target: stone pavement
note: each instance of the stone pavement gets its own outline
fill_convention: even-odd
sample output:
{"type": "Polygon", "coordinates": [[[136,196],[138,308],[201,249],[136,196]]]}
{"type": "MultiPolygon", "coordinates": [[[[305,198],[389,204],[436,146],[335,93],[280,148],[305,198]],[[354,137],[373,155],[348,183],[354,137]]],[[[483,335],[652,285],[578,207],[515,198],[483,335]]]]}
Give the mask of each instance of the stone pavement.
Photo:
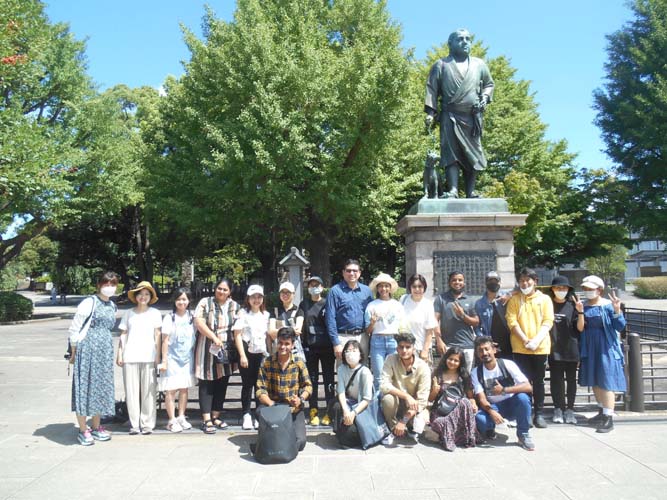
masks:
{"type": "MultiPolygon", "coordinates": [[[[0,396],[3,410],[0,414],[0,498],[77,499],[81,498],[184,499],[226,499],[282,498],[297,499],[412,498],[435,499],[466,495],[462,498],[524,499],[662,499],[667,498],[667,414],[656,412],[642,415],[623,413],[616,419],[616,429],[610,434],[597,434],[589,427],[560,425],[532,431],[538,449],[529,453],[517,447],[513,429],[498,428],[499,438],[490,446],[446,452],[431,443],[409,446],[406,442],[390,448],[380,446],[367,451],[338,449],[328,429],[310,429],[307,447],[290,465],[261,466],[249,456],[249,443],[255,440],[252,432],[243,432],[237,427],[210,437],[197,431],[173,435],[164,431],[148,436],[128,436],[126,428],[116,426],[112,441],[85,448],[77,444],[73,413],[69,412],[71,383],[63,357],[69,320],[54,320],[0,327],[0,396]]],[[[122,395],[122,379],[117,372],[116,394],[122,395]]],[[[193,424],[198,424],[196,405],[189,412],[193,424]]]]}

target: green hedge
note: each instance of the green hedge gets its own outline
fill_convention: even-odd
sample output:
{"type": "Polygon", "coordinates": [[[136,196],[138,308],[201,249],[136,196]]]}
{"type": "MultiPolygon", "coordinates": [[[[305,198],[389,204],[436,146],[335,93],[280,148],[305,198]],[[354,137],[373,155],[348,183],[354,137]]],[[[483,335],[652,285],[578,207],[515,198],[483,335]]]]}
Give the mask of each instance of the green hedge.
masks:
{"type": "Polygon", "coordinates": [[[649,278],[639,278],[633,281],[635,288],[634,295],[640,298],[647,299],[667,299],[667,277],[651,277],[649,278]]]}
{"type": "Polygon", "coordinates": [[[26,320],[32,318],[33,308],[33,302],[19,294],[12,292],[0,292],[0,322],[4,322],[26,320]]]}

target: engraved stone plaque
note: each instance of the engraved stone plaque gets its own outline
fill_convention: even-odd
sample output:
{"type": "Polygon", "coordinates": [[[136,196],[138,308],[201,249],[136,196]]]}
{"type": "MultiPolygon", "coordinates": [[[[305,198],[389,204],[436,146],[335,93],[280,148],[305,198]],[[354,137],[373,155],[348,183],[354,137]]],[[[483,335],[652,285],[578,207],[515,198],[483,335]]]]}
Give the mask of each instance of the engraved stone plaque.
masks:
{"type": "Polygon", "coordinates": [[[496,253],[488,251],[474,251],[437,251],[433,253],[433,267],[434,295],[437,293],[442,293],[448,290],[448,276],[451,271],[461,271],[465,277],[465,290],[468,295],[482,296],[486,291],[485,282],[485,275],[490,271],[496,269],[496,253]]]}

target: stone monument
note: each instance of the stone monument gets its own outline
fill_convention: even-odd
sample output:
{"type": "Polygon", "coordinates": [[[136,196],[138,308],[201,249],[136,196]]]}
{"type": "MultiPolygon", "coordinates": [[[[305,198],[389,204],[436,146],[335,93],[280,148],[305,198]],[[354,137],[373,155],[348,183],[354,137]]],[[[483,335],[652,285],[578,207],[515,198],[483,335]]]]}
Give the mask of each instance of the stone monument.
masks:
{"type": "Polygon", "coordinates": [[[481,143],[483,124],[483,113],[493,96],[494,84],[486,64],[480,59],[470,56],[471,36],[467,30],[458,29],[449,36],[450,56],[436,62],[431,69],[426,86],[425,110],[427,114],[425,124],[429,133],[437,122],[440,127],[440,168],[444,170],[446,189],[442,189],[441,174],[432,171],[435,153],[428,153],[424,175],[424,195],[398,223],[397,230],[405,239],[406,278],[416,273],[422,274],[428,282],[427,295],[434,295],[447,290],[447,274],[454,270],[461,270],[466,276],[466,291],[472,295],[482,295],[485,291],[485,276],[488,271],[496,270],[506,286],[515,282],[513,230],[524,225],[527,215],[510,213],[505,199],[481,199],[474,190],[477,174],[487,166],[481,143]],[[466,199],[459,199],[459,169],[464,174],[466,199]]]}

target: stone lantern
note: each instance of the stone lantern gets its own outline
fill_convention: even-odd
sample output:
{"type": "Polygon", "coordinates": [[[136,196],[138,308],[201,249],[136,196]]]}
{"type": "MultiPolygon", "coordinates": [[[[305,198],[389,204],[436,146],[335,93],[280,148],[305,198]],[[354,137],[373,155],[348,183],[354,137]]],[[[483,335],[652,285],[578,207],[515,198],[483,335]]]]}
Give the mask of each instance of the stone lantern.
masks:
{"type": "Polygon", "coordinates": [[[303,288],[304,269],[310,265],[310,262],[302,255],[296,247],[291,247],[290,253],[279,262],[279,265],[284,267],[288,273],[289,281],[295,286],[295,292],[294,303],[298,305],[301,302],[303,294],[302,292],[303,288]]]}

